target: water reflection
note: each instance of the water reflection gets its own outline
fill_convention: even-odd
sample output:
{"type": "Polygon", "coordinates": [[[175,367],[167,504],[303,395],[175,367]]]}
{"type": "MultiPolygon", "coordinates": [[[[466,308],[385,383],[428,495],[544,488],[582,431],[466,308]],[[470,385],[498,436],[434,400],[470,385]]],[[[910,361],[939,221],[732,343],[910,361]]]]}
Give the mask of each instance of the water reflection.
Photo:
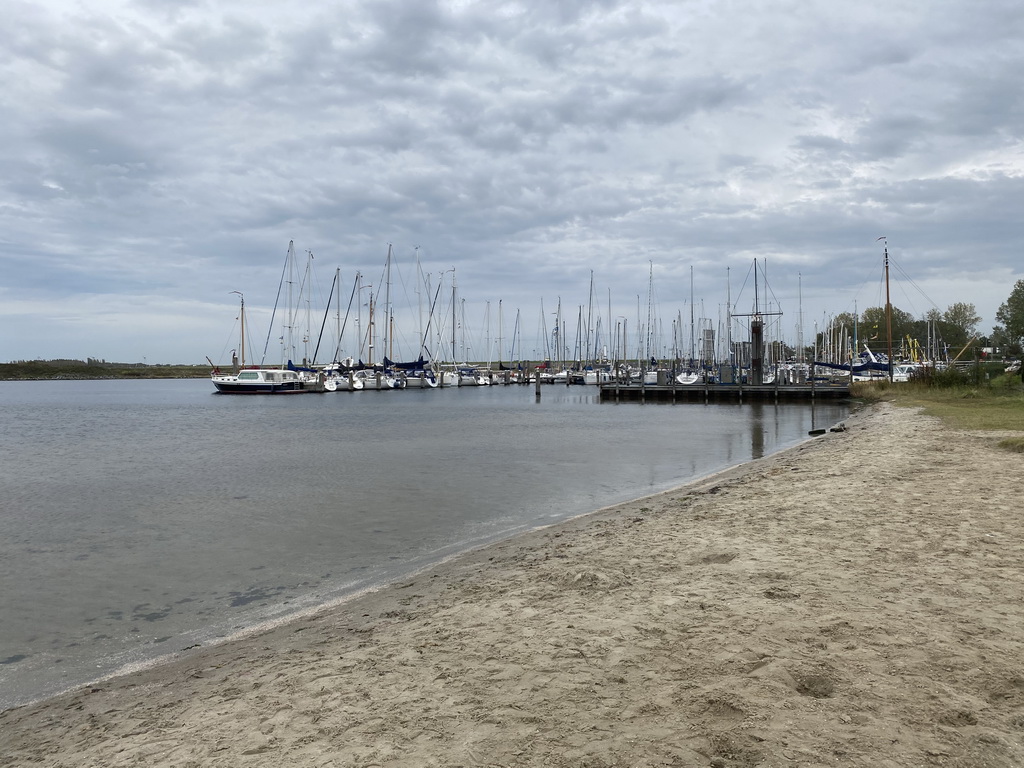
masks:
{"type": "Polygon", "coordinates": [[[756,401],[749,404],[750,412],[751,446],[751,455],[752,459],[757,459],[762,458],[765,454],[764,404],[756,401]]]}

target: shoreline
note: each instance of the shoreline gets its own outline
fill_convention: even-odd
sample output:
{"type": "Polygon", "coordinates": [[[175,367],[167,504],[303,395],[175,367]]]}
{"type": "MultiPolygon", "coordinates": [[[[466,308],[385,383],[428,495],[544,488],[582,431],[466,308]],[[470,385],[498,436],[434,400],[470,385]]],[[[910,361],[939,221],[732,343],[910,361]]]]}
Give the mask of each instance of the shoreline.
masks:
{"type": "Polygon", "coordinates": [[[180,658],[0,714],[0,765],[381,765],[605,766],[912,765],[1012,766],[1024,763],[1023,624],[1019,609],[1024,537],[1018,530],[1012,477],[1019,475],[1021,457],[997,451],[992,436],[950,430],[915,412],[881,404],[851,413],[844,432],[829,433],[658,494],[591,512],[451,557],[394,583],[262,631],[197,650],[180,658]]]}

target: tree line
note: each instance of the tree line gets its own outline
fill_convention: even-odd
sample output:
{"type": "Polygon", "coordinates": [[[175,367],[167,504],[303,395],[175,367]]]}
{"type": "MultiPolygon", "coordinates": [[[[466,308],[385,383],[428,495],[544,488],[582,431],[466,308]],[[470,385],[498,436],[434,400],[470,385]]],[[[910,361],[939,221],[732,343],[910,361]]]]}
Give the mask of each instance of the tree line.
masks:
{"type": "Polygon", "coordinates": [[[996,319],[998,323],[993,329],[991,339],[992,346],[1004,347],[1009,355],[1020,356],[1024,345],[1024,280],[1017,281],[1009,297],[999,308],[996,313],[996,319]]]}

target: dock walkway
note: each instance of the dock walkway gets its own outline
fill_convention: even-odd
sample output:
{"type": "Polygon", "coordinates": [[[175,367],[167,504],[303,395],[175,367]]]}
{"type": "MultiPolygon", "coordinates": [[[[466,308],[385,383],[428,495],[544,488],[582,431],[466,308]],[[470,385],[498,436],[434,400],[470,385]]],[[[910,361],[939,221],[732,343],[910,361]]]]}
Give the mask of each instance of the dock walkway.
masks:
{"type": "Polygon", "coordinates": [[[602,402],[702,402],[706,403],[755,401],[762,402],[782,402],[826,400],[830,401],[850,398],[849,384],[801,384],[779,385],[772,384],[758,385],[721,384],[673,385],[647,385],[608,383],[600,386],[600,398],[602,402]]]}

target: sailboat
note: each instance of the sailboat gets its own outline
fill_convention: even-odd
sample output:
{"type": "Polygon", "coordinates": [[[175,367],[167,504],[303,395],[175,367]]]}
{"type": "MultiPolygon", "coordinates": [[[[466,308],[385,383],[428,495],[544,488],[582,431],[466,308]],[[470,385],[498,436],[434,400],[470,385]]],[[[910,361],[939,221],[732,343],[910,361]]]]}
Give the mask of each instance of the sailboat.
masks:
{"type": "Polygon", "coordinates": [[[240,332],[241,338],[236,369],[234,374],[222,374],[215,365],[210,377],[217,393],[232,394],[283,394],[304,393],[310,391],[295,370],[264,368],[245,368],[245,336],[246,332],[244,295],[234,290],[240,297],[240,332]]]}
{"type": "Polygon", "coordinates": [[[917,375],[924,364],[913,362],[896,363],[894,356],[892,326],[892,306],[890,292],[890,260],[888,252],[887,237],[881,236],[876,241],[883,241],[883,258],[886,301],[885,306],[885,324],[886,353],[882,355],[875,355],[867,344],[863,344],[864,350],[856,357],[842,364],[819,361],[814,362],[815,366],[847,372],[853,381],[874,381],[887,378],[890,382],[907,382],[917,375]]]}

